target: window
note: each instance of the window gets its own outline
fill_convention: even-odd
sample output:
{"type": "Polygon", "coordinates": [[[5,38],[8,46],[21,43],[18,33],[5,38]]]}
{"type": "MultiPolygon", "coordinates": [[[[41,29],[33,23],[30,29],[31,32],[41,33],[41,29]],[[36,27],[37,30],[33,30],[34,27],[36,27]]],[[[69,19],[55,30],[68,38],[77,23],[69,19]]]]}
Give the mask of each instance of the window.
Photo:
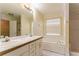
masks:
{"type": "Polygon", "coordinates": [[[47,20],[46,25],[46,33],[47,31],[46,35],[60,35],[61,26],[60,23],[60,21],[61,23],[60,18],[54,18],[56,19],[51,19],[47,20]]]}

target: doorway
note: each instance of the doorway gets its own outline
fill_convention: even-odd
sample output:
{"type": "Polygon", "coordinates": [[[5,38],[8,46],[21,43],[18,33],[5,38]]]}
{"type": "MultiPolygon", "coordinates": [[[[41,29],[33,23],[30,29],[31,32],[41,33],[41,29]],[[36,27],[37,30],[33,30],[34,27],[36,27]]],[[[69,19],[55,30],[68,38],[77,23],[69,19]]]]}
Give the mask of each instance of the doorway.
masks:
{"type": "Polygon", "coordinates": [[[8,36],[9,36],[9,21],[7,20],[2,19],[0,22],[1,24],[1,35],[8,36]]]}

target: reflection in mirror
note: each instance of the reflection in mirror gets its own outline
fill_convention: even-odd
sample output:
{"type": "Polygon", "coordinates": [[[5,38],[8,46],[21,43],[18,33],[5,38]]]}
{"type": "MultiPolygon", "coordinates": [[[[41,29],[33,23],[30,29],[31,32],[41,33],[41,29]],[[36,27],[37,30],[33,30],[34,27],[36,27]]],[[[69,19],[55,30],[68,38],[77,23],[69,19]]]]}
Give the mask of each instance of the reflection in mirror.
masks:
{"type": "Polygon", "coordinates": [[[10,3],[0,3],[0,9],[1,7],[0,16],[0,38],[3,37],[7,36],[11,37],[25,35],[31,35],[32,30],[31,32],[31,30],[33,18],[32,11],[29,7],[28,9],[26,5],[26,8],[25,5],[21,3],[22,4],[18,3],[12,3],[14,4],[10,3]]]}

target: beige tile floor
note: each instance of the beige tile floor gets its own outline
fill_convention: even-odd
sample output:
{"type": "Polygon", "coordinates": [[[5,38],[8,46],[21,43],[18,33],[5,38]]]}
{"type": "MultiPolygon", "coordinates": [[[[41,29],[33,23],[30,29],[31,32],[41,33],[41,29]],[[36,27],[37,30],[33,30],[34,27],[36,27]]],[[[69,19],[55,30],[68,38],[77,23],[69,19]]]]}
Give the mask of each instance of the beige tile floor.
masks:
{"type": "Polygon", "coordinates": [[[54,52],[46,51],[48,50],[43,50],[42,55],[45,56],[65,56],[54,52]]]}

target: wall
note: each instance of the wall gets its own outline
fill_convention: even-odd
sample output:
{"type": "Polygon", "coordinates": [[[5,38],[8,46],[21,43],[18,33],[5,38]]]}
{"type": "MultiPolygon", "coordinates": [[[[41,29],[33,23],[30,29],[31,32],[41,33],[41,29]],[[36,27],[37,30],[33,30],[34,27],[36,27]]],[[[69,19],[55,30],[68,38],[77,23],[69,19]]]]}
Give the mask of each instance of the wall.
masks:
{"type": "MultiPolygon", "coordinates": [[[[50,35],[46,36],[43,41],[44,43],[43,42],[44,48],[45,49],[56,52],[61,54],[68,55],[69,55],[69,16],[68,18],[69,14],[69,11],[68,13],[69,9],[67,8],[69,8],[68,4],[63,4],[61,15],[57,14],[59,15],[55,14],[51,15],[51,18],[49,17],[48,16],[47,20],[50,19],[56,18],[60,18],[61,22],[60,21],[61,25],[61,31],[60,35],[51,35],[53,36],[50,35]],[[49,49],[48,47],[49,45],[49,49]]],[[[59,8],[60,8],[60,7],[59,6],[59,8]]]]}
{"type": "MultiPolygon", "coordinates": [[[[0,22],[0,36],[1,34],[1,21],[0,22]]],[[[1,20],[1,17],[0,19],[1,20]]]]}
{"type": "Polygon", "coordinates": [[[70,38],[70,51],[74,51],[77,52],[75,51],[79,52],[79,12],[78,14],[79,10],[79,4],[70,4],[69,9],[69,13],[70,25],[70,36],[69,34],[70,38]]]}
{"type": "MultiPolygon", "coordinates": [[[[0,21],[1,19],[1,10],[0,12],[0,21]]],[[[0,30],[0,36],[1,34],[1,28],[0,30]]],[[[0,24],[0,29],[1,27],[1,22],[0,24]]]]}
{"type": "Polygon", "coordinates": [[[41,37],[44,33],[44,18],[43,14],[42,14],[36,9],[34,9],[33,14],[33,20],[34,18],[33,23],[33,35],[41,35],[41,37]]]}
{"type": "Polygon", "coordinates": [[[69,5],[70,4],[66,3],[64,5],[64,33],[65,45],[65,55],[70,55],[69,46],[69,5]]]}

